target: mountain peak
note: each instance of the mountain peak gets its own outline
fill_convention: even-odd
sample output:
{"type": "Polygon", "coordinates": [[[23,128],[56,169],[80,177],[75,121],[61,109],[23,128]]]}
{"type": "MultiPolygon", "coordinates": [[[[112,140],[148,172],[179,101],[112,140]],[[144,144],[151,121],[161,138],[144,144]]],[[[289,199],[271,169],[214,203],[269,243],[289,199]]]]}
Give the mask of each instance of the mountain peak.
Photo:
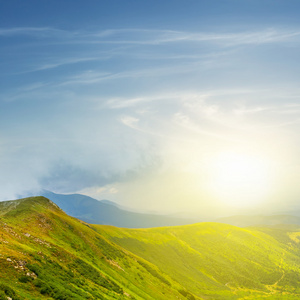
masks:
{"type": "Polygon", "coordinates": [[[13,216],[17,216],[18,214],[31,212],[34,211],[42,212],[46,209],[55,210],[61,210],[56,204],[47,198],[43,196],[36,196],[34,197],[29,197],[16,200],[6,201],[0,202],[0,212],[1,210],[0,216],[8,215],[13,216]]]}

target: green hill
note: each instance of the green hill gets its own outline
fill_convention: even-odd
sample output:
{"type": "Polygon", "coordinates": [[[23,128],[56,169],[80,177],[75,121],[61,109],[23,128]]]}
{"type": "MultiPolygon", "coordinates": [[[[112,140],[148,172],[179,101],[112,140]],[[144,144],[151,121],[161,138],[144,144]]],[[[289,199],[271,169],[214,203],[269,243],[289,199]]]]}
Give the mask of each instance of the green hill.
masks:
{"type": "Polygon", "coordinates": [[[257,299],[300,299],[300,231],[296,226],[249,228],[245,229],[218,223],[201,223],[193,225],[144,229],[129,229],[100,225],[90,225],[67,215],[54,203],[43,197],[34,197],[0,203],[0,299],[130,299],[257,299]]]}
{"type": "Polygon", "coordinates": [[[217,222],[234,225],[235,226],[244,227],[266,225],[274,225],[291,224],[300,225],[300,217],[295,216],[291,215],[254,215],[250,216],[244,215],[239,215],[235,216],[227,217],[217,219],[216,222],[217,222]]]}
{"type": "Polygon", "coordinates": [[[0,271],[0,299],[8,300],[7,296],[13,299],[147,299],[186,299],[180,292],[185,288],[160,271],[157,267],[119,247],[106,239],[87,224],[67,215],[49,200],[43,197],[34,197],[15,201],[0,202],[0,271]]]}
{"type": "Polygon", "coordinates": [[[110,227],[96,227],[99,232],[115,243],[156,265],[173,279],[183,285],[192,293],[206,299],[299,299],[300,293],[299,283],[300,279],[300,233],[297,227],[287,226],[283,229],[279,228],[258,228],[244,229],[220,223],[198,223],[200,224],[173,227],[142,229],[125,229],[110,227]]]}

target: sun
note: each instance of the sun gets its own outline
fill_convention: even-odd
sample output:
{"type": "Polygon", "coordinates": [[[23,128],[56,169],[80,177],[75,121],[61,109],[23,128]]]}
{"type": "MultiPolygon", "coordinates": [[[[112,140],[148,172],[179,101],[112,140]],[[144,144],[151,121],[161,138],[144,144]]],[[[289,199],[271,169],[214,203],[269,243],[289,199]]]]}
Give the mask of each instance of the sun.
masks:
{"type": "Polygon", "coordinates": [[[256,205],[262,202],[268,195],[270,191],[271,180],[271,176],[267,159],[265,159],[252,155],[234,152],[223,152],[214,160],[212,173],[211,188],[213,193],[216,198],[229,206],[243,207],[247,207],[256,205]]]}

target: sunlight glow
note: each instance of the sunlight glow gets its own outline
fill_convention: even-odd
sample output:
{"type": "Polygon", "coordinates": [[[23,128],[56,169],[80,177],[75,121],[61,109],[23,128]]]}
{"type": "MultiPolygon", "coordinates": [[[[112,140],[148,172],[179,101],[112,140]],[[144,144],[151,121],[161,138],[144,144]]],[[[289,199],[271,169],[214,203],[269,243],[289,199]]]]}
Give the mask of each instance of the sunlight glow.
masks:
{"type": "Polygon", "coordinates": [[[214,162],[213,171],[213,175],[211,187],[213,190],[213,194],[221,201],[230,206],[247,207],[253,206],[258,204],[265,200],[265,198],[269,195],[271,183],[271,177],[269,165],[267,160],[258,157],[239,153],[229,152],[225,152],[220,154],[214,162]]]}

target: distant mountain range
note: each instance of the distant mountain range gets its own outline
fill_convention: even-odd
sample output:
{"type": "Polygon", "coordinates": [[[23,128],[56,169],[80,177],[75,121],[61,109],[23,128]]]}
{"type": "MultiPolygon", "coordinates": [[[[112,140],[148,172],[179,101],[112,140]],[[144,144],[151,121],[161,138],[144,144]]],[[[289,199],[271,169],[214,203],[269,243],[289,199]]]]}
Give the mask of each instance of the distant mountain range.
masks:
{"type": "Polygon", "coordinates": [[[202,221],[189,218],[182,218],[163,215],[148,214],[133,212],[125,210],[115,203],[108,200],[99,201],[91,197],[79,194],[72,194],[68,195],[58,194],[48,191],[43,191],[40,195],[49,199],[55,203],[68,214],[79,219],[92,224],[100,224],[111,225],[119,227],[134,228],[138,228],[159,227],[166,226],[185,225],[202,221]]]}
{"type": "Polygon", "coordinates": [[[128,300],[132,299],[139,300],[235,300],[239,299],[260,300],[293,300],[300,299],[299,283],[300,279],[300,230],[298,225],[241,228],[227,224],[204,222],[190,225],[142,229],[130,229],[104,225],[92,225],[67,215],[56,204],[44,197],[29,197],[31,198],[0,202],[0,300],[41,300],[45,299],[70,300],[128,300]]]}
{"type": "MultiPolygon", "coordinates": [[[[132,228],[145,228],[171,226],[175,226],[191,224],[204,221],[202,218],[183,218],[167,215],[160,215],[154,214],[133,212],[109,200],[100,200],[100,201],[88,196],[80,194],[59,194],[48,191],[43,191],[40,195],[49,199],[55,203],[68,214],[79,219],[92,224],[96,224],[111,225],[119,227],[132,228]]],[[[300,225],[300,217],[286,214],[284,215],[277,214],[279,215],[238,215],[214,219],[210,219],[210,221],[228,224],[240,227],[267,225],[293,224],[300,225]]]]}

